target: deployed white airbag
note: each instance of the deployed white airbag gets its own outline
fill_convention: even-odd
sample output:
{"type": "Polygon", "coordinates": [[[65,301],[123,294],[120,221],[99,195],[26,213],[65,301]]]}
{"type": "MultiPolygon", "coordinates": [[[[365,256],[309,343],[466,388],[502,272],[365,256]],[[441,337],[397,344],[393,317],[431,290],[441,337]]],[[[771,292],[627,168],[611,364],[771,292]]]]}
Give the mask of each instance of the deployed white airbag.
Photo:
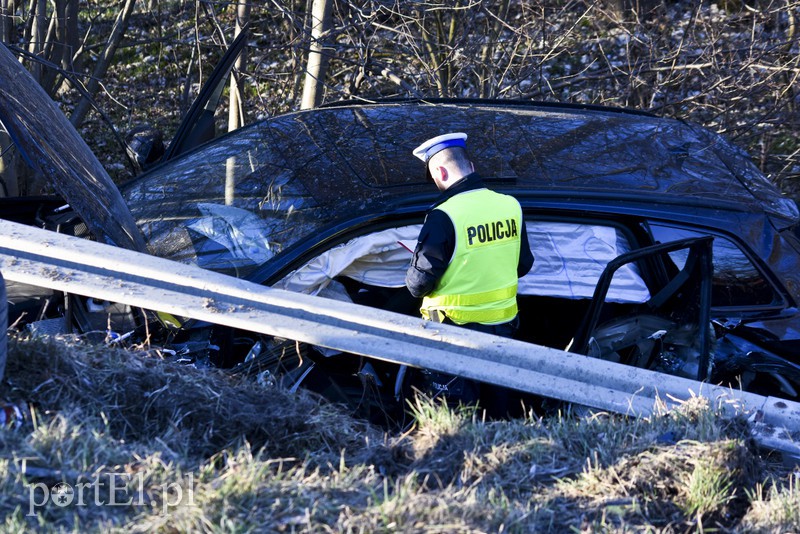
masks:
{"type": "MultiPolygon", "coordinates": [[[[520,281],[518,293],[528,295],[550,296],[570,299],[591,298],[601,274],[610,261],[620,255],[630,251],[630,247],[624,235],[613,227],[554,222],[526,222],[529,241],[535,260],[532,270],[520,281]]],[[[642,303],[647,301],[651,295],[634,264],[626,264],[615,273],[607,295],[606,301],[625,303],[642,303]]]]}
{"type": "Polygon", "coordinates": [[[316,295],[329,284],[334,277],[345,276],[369,285],[384,287],[403,287],[405,283],[405,274],[413,254],[401,245],[400,241],[411,244],[412,249],[422,225],[411,225],[377,232],[359,237],[337,246],[317,257],[276,284],[278,288],[316,295]]]}
{"type": "MultiPolygon", "coordinates": [[[[612,227],[554,222],[527,221],[528,239],[535,258],[534,268],[520,281],[518,294],[558,297],[570,299],[591,298],[600,275],[610,260],[630,250],[625,236],[612,227]]],[[[335,276],[345,276],[369,285],[384,287],[402,287],[412,254],[400,244],[401,240],[413,250],[421,225],[412,225],[385,230],[359,237],[337,246],[317,257],[276,284],[278,288],[317,295],[330,285],[335,276]]],[[[635,266],[630,263],[617,271],[610,287],[607,300],[612,302],[635,303],[647,302],[650,295],[635,266]]],[[[327,291],[333,290],[341,299],[341,293],[335,285],[327,291]]]]}

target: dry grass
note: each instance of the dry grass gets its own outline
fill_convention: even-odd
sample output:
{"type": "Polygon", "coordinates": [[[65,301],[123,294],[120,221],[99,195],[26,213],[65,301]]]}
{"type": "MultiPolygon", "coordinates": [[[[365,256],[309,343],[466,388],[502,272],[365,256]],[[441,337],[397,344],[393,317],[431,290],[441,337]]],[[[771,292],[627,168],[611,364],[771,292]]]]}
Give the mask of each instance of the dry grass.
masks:
{"type": "Polygon", "coordinates": [[[326,425],[326,419],[340,415],[311,396],[295,396],[278,389],[266,389],[253,382],[228,378],[220,372],[167,364],[156,357],[145,357],[141,354],[86,345],[68,344],[66,356],[64,343],[46,338],[15,340],[11,343],[12,355],[23,347],[25,359],[9,357],[7,373],[13,385],[10,396],[35,392],[35,408],[42,413],[56,413],[76,406],[94,417],[100,417],[112,435],[126,441],[159,441],[167,452],[176,457],[205,458],[225,448],[240,445],[245,441],[255,448],[264,449],[271,455],[296,456],[298,451],[328,449],[335,457],[342,448],[351,447],[350,437],[362,434],[366,427],[353,421],[352,426],[326,425]],[[281,406],[276,410],[265,409],[271,406],[281,406]]]}
{"type": "Polygon", "coordinates": [[[66,339],[32,339],[17,337],[12,339],[4,400],[32,406],[31,414],[20,428],[0,430],[0,509],[8,531],[263,532],[681,532],[719,529],[728,532],[786,532],[800,528],[795,479],[755,449],[745,421],[724,419],[698,398],[679,409],[637,421],[603,413],[579,416],[568,412],[553,417],[487,422],[472,408],[453,409],[421,397],[413,405],[417,425],[404,435],[386,435],[305,391],[293,394],[213,372],[161,361],[151,353],[111,350],[66,339]],[[83,482],[99,494],[87,494],[85,506],[42,504],[43,492],[60,481],[77,488],[83,482]],[[98,482],[114,474],[121,483],[123,496],[133,500],[123,506],[109,506],[111,488],[98,482]]]}

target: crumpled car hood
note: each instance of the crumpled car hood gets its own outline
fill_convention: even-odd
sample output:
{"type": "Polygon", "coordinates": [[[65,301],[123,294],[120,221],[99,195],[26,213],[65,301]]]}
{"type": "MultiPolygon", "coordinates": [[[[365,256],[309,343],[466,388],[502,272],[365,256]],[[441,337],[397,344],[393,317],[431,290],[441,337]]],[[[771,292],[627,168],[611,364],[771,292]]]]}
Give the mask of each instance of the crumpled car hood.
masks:
{"type": "Polygon", "coordinates": [[[48,181],[82,218],[96,237],[106,243],[146,253],[145,242],[115,184],[78,133],[51,99],[16,59],[4,44],[0,49],[0,121],[17,146],[26,162],[34,171],[46,176],[48,181]]]}

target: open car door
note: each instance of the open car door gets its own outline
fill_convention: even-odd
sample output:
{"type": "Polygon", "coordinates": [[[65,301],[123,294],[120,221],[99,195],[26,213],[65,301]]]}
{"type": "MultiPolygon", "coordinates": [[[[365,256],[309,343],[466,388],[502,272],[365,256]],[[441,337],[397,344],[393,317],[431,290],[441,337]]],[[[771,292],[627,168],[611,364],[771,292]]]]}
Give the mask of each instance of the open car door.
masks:
{"type": "Polygon", "coordinates": [[[52,100],[4,44],[0,44],[0,123],[14,143],[27,164],[33,171],[42,175],[79,215],[98,239],[107,243],[142,252],[147,250],[144,240],[115,184],[85,142],[52,100]]]}
{"type": "Polygon", "coordinates": [[[214,69],[184,118],[164,154],[161,162],[166,162],[195,147],[216,137],[215,114],[230,73],[236,60],[246,45],[249,32],[246,26],[229,47],[221,60],[214,69]]]}
{"type": "Polygon", "coordinates": [[[623,254],[608,263],[597,284],[592,301],[570,348],[573,352],[702,381],[708,379],[711,373],[710,353],[712,334],[710,311],[712,283],[712,249],[713,237],[699,237],[650,246],[623,254]],[[660,287],[651,288],[651,296],[646,302],[620,314],[606,298],[614,274],[623,266],[635,262],[662,273],[660,287]],[[686,256],[682,267],[677,266],[670,253],[686,256]]]}

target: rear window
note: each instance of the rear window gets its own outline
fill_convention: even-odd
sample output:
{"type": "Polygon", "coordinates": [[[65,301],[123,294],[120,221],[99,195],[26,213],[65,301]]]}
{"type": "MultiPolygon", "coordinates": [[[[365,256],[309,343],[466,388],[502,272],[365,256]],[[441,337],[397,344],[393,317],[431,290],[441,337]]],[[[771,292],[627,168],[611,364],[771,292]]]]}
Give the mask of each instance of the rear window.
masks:
{"type": "MultiPolygon", "coordinates": [[[[774,288],[742,249],[729,239],[715,235],[713,246],[713,262],[712,307],[744,307],[781,305],[782,301],[774,288]]],[[[651,229],[654,239],[658,242],[665,243],[684,238],[699,237],[707,234],[685,229],[651,224],[651,229]]],[[[679,269],[685,265],[688,249],[670,253],[671,258],[679,269]]]]}

